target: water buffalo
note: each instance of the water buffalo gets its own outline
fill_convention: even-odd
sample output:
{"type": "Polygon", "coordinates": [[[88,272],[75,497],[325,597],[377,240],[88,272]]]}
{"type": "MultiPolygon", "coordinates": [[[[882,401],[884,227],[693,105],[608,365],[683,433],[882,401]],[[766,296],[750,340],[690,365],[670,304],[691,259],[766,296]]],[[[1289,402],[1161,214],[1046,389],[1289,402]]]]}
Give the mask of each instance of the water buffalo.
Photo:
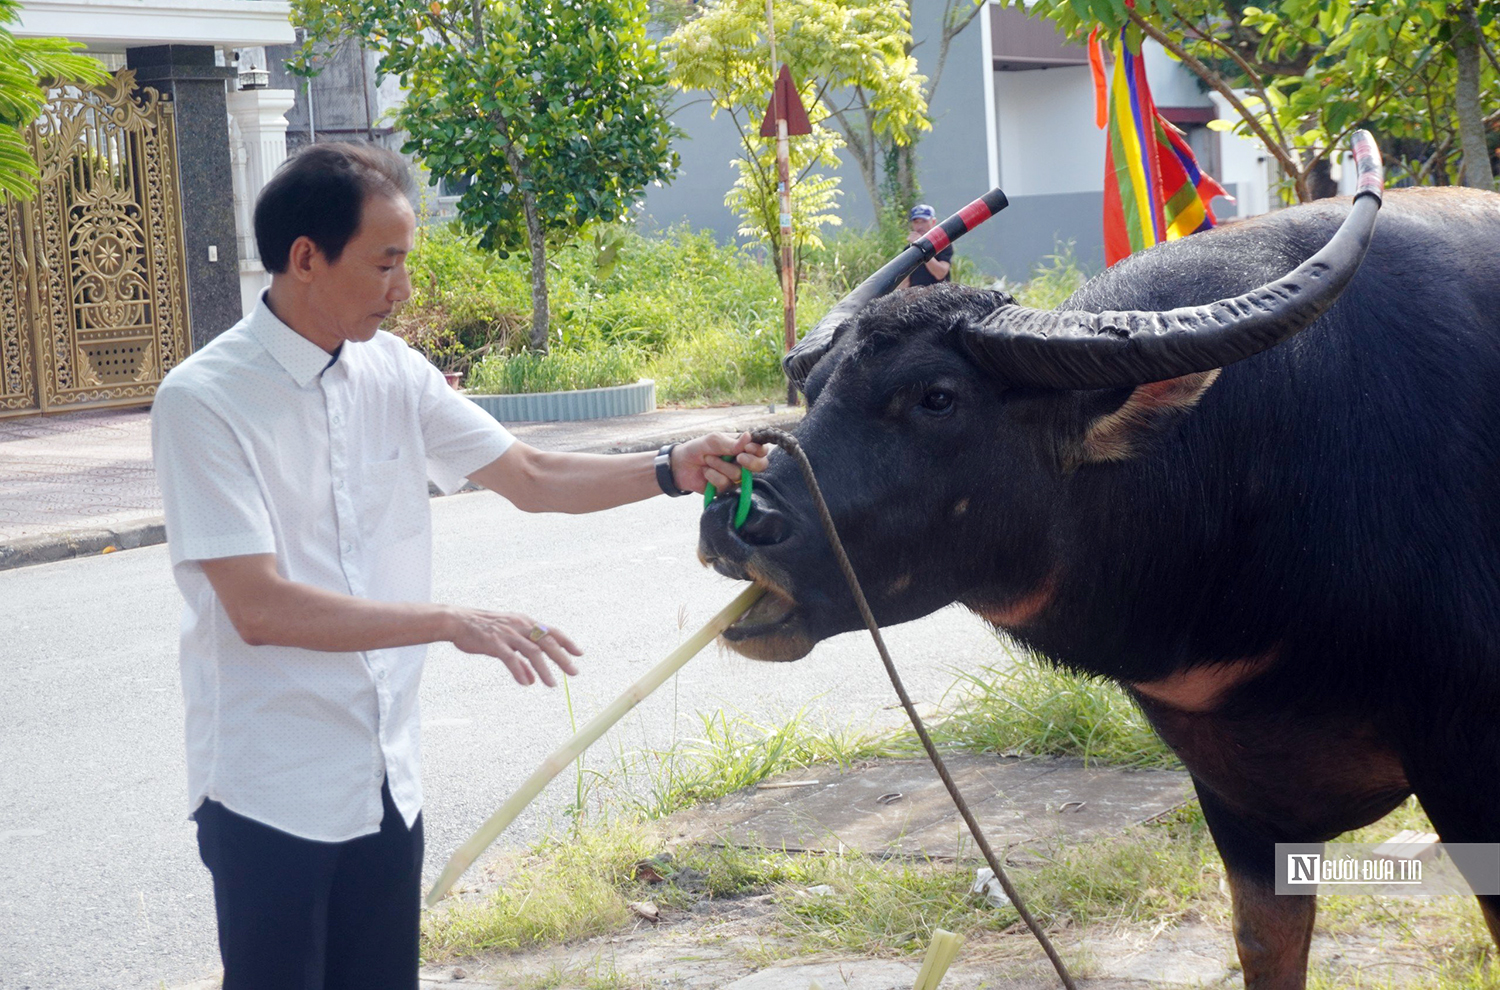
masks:
{"type": "MultiPolygon", "coordinates": [[[[1237,944],[1247,987],[1304,987],[1315,898],[1273,895],[1273,843],[1320,842],[1377,820],[1415,792],[1446,843],[1500,842],[1500,194],[1442,187],[1390,192],[1375,225],[1370,195],[1298,206],[1157,246],[1104,271],[1053,313],[1024,310],[1003,292],[948,285],[892,293],[865,306],[803,362],[809,412],[795,433],[813,463],[877,619],[898,624],[958,601],[1047,659],[1122,683],[1190,772],[1231,885],[1237,944]],[[1319,263],[1296,269],[1327,244],[1319,263]]],[[[702,517],[700,558],[724,574],[761,583],[771,592],[725,635],[732,648],[759,660],[798,660],[820,639],[861,626],[794,463],[780,455],[756,482],[752,513],[740,531],[731,526],[732,500],[720,500],[702,517]]],[[[1479,898],[1491,932],[1500,940],[1500,897],[1479,898]]]]}

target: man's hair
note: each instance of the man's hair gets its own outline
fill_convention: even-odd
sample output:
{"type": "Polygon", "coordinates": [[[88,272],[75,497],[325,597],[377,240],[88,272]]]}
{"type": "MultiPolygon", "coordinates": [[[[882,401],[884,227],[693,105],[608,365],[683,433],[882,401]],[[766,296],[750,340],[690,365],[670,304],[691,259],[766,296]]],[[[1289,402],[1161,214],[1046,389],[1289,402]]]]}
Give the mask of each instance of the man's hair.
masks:
{"type": "Polygon", "coordinates": [[[408,167],[400,156],[380,146],[364,143],[323,143],[310,145],[286,160],[259,194],[254,211],[254,231],[261,260],[268,272],[283,273],[288,268],[291,245],[301,236],[307,236],[330,262],[336,262],[360,225],[365,200],[373,196],[410,197],[412,183],[408,167]]]}

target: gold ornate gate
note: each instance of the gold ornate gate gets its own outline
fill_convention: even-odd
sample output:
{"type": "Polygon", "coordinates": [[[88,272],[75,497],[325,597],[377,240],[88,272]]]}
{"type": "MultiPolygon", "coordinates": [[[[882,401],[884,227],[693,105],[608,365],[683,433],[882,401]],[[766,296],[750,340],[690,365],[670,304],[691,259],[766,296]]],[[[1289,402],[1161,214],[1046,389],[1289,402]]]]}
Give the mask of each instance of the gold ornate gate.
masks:
{"type": "Polygon", "coordinates": [[[136,89],[133,71],[121,70],[110,85],[97,89],[66,86],[52,90],[47,109],[29,131],[29,143],[42,171],[38,191],[29,203],[6,197],[0,205],[0,416],[90,407],[146,404],[163,376],[190,351],[173,105],[151,88],[136,89]]]}

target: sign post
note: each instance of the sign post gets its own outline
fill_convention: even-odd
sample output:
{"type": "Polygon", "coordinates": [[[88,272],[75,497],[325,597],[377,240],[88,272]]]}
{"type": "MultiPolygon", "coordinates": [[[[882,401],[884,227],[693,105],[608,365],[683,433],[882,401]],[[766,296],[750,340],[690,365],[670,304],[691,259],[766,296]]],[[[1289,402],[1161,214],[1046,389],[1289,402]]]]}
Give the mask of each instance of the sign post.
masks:
{"type": "MultiPolygon", "coordinates": [[[[795,305],[795,267],[793,245],[789,153],[789,136],[811,134],[810,123],[791,75],[789,67],[783,64],[776,75],[770,102],[763,120],[760,136],[777,138],[777,161],[782,289],[784,304],[784,353],[789,353],[796,344],[795,305]]],[[[773,71],[776,67],[776,54],[773,0],[767,0],[768,37],[773,71]]],[[[793,406],[798,405],[797,388],[789,379],[787,387],[787,403],[793,406]]]]}

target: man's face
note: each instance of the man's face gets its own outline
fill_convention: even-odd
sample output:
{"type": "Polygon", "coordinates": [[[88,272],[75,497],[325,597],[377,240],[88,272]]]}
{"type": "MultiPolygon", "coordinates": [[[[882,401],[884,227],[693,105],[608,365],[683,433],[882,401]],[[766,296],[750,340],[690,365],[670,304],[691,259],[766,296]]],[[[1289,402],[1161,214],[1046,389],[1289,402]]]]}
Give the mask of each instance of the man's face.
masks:
{"type": "Polygon", "coordinates": [[[360,342],[371,340],[383,320],[412,293],[405,261],[414,244],[415,215],[405,197],[376,195],[365,200],[359,226],[336,262],[328,262],[321,252],[314,251],[310,299],[320,315],[320,328],[327,337],[316,342],[330,351],[346,340],[360,342]]]}
{"type": "Polygon", "coordinates": [[[913,237],[918,237],[924,234],[937,224],[934,218],[919,217],[909,221],[909,230],[913,237]]]}

